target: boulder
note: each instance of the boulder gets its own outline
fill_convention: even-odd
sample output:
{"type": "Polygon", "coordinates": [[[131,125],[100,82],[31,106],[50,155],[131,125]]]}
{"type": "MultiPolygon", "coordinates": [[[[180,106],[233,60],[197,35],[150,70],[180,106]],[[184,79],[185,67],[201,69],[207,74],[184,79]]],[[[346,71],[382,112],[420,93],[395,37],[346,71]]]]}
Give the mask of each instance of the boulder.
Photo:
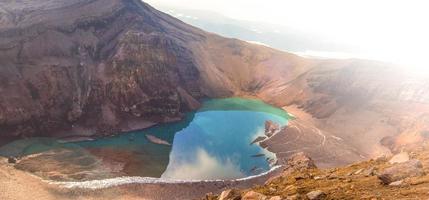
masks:
{"type": "Polygon", "coordinates": [[[270,137],[276,132],[280,130],[280,128],[279,124],[278,124],[274,122],[269,120],[265,122],[265,135],[269,137],[270,137]]]}
{"type": "Polygon", "coordinates": [[[242,198],[242,200],[267,200],[268,198],[264,195],[260,193],[252,191],[250,191],[246,193],[242,198]]]}
{"type": "Polygon", "coordinates": [[[365,169],[360,169],[353,173],[354,175],[358,175],[362,173],[364,170],[365,169]]]}
{"type": "Polygon", "coordinates": [[[374,160],[377,162],[384,162],[388,161],[388,156],[386,155],[382,155],[378,157],[374,160]]]}
{"type": "Polygon", "coordinates": [[[352,179],[348,178],[346,179],[344,179],[343,182],[347,183],[351,183],[352,181],[352,179]]]}
{"type": "Polygon", "coordinates": [[[327,178],[330,180],[337,179],[341,178],[337,175],[335,174],[330,174],[327,178]]]}
{"type": "Polygon", "coordinates": [[[295,195],[289,196],[285,199],[288,200],[297,200],[302,199],[301,196],[302,195],[296,194],[295,195]]]}
{"type": "Polygon", "coordinates": [[[307,198],[311,200],[321,200],[326,198],[327,196],[323,191],[317,190],[318,191],[313,191],[306,194],[307,198]]]}
{"type": "Polygon", "coordinates": [[[393,182],[402,180],[409,177],[415,177],[424,175],[424,172],[422,168],[422,163],[418,160],[414,159],[404,163],[395,164],[395,165],[391,167],[386,169],[379,174],[378,177],[383,183],[387,185],[393,182]]]}
{"type": "Polygon", "coordinates": [[[207,193],[205,196],[204,200],[217,200],[218,198],[212,193],[207,193]]]}
{"type": "Polygon", "coordinates": [[[403,182],[403,180],[399,180],[401,181],[396,181],[389,184],[389,186],[401,186],[403,182]]]}
{"type": "Polygon", "coordinates": [[[270,200],[284,200],[282,197],[278,196],[274,196],[269,199],[270,200]]]}
{"type": "Polygon", "coordinates": [[[327,176],[323,175],[319,175],[321,176],[316,176],[312,179],[317,180],[321,180],[327,178],[327,176]]]}
{"type": "Polygon", "coordinates": [[[17,158],[13,157],[9,157],[8,159],[8,163],[12,164],[16,164],[17,162],[17,158]]]}
{"type": "Polygon", "coordinates": [[[401,153],[394,155],[389,161],[390,164],[401,163],[402,163],[406,162],[410,160],[409,154],[406,152],[401,152],[401,153]]]}
{"type": "Polygon", "coordinates": [[[226,190],[222,192],[218,199],[219,200],[237,200],[241,199],[240,192],[238,190],[232,189],[228,189],[230,190],[226,190]]]}
{"type": "Polygon", "coordinates": [[[303,152],[298,152],[300,153],[293,154],[287,161],[287,168],[290,169],[298,170],[309,169],[313,169],[317,168],[317,167],[312,159],[303,152]]]}
{"type": "Polygon", "coordinates": [[[294,194],[298,193],[298,187],[296,185],[292,184],[293,185],[289,185],[285,187],[282,191],[283,192],[290,194],[294,194]]]}
{"type": "Polygon", "coordinates": [[[366,170],[363,172],[364,176],[366,176],[366,177],[375,175],[375,167],[370,167],[370,168],[366,170]]]}

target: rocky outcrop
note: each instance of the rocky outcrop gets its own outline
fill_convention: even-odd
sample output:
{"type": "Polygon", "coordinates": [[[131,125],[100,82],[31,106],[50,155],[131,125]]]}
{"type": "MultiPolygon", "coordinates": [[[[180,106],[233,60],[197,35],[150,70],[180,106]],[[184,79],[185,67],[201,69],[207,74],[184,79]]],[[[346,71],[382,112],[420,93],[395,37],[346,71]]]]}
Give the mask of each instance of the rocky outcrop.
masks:
{"type": "Polygon", "coordinates": [[[322,200],[326,198],[326,194],[323,192],[319,190],[315,191],[313,191],[306,194],[306,195],[309,200],[322,200]]]}
{"type": "Polygon", "coordinates": [[[240,199],[245,200],[267,200],[268,198],[264,195],[260,193],[252,191],[250,191],[243,195],[244,196],[240,199]]]}
{"type": "Polygon", "coordinates": [[[218,199],[221,200],[237,200],[241,199],[240,192],[238,190],[232,189],[228,189],[230,190],[226,190],[221,193],[218,199]]]}
{"type": "Polygon", "coordinates": [[[401,152],[401,153],[394,155],[389,161],[390,164],[402,163],[406,162],[410,160],[409,154],[406,152],[401,152]]]}
{"type": "Polygon", "coordinates": [[[421,162],[418,160],[414,159],[403,163],[397,164],[393,166],[388,168],[381,172],[378,176],[381,181],[385,184],[390,184],[390,183],[402,180],[406,178],[420,176],[424,175],[423,167],[421,162]]]}
{"type": "Polygon", "coordinates": [[[286,165],[287,169],[299,170],[316,169],[317,167],[312,159],[309,157],[303,152],[298,152],[300,153],[293,154],[287,161],[286,165]]]}
{"type": "MultiPolygon", "coordinates": [[[[319,169],[311,167],[304,167],[299,170],[284,171],[282,175],[271,179],[263,185],[241,190],[242,197],[247,194],[259,194],[254,196],[263,196],[268,199],[354,199],[357,197],[365,199],[425,199],[427,196],[427,188],[429,185],[429,176],[423,172],[428,170],[429,156],[429,147],[427,144],[421,147],[423,150],[416,151],[411,154],[414,159],[407,162],[401,163],[391,164],[386,160],[375,160],[373,159],[341,167],[325,169],[319,169]]],[[[303,156],[296,156],[298,158],[303,156]]]]}
{"type": "Polygon", "coordinates": [[[267,137],[271,137],[276,132],[280,130],[280,128],[279,124],[274,123],[274,122],[269,120],[265,122],[265,134],[267,137]]]}

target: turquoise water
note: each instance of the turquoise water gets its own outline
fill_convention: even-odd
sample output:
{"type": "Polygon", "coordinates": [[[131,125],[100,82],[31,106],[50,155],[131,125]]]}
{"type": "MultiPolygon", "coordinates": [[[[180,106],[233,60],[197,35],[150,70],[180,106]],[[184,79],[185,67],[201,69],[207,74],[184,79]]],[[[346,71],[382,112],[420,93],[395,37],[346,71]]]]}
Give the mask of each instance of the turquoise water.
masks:
{"type": "MultiPolygon", "coordinates": [[[[99,139],[95,141],[79,142],[68,144],[59,144],[46,139],[38,139],[32,142],[17,141],[12,146],[21,146],[21,154],[28,154],[46,151],[54,147],[82,148],[91,153],[95,150],[101,150],[110,149],[109,153],[94,154],[100,157],[119,160],[128,162],[124,168],[125,174],[142,176],[192,180],[199,179],[226,179],[239,178],[264,172],[270,169],[269,159],[274,159],[274,155],[256,144],[250,144],[255,138],[264,134],[264,122],[270,120],[285,126],[289,117],[286,112],[257,100],[234,98],[214,99],[205,101],[198,111],[188,113],[183,121],[160,125],[145,130],[132,132],[112,137],[99,139]],[[171,146],[152,143],[146,139],[147,134],[155,136],[172,144],[171,146]],[[115,151],[123,153],[115,155],[115,151]]],[[[0,148],[0,152],[10,152],[10,145],[0,148]]]]}

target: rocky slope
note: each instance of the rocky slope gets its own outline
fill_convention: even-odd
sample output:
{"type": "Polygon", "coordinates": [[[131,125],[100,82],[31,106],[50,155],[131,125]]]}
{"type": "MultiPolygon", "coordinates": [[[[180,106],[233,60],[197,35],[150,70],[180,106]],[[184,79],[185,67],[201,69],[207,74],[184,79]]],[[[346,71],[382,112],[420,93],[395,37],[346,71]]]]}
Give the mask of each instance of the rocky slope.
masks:
{"type": "Polygon", "coordinates": [[[268,181],[263,185],[244,190],[232,189],[224,191],[218,195],[208,194],[202,199],[211,200],[230,200],[234,199],[251,200],[255,199],[260,200],[295,200],[349,199],[427,199],[429,194],[427,189],[429,185],[428,166],[428,148],[427,144],[421,144],[422,148],[420,148],[409,155],[405,152],[391,157],[383,157],[349,165],[344,167],[325,169],[318,169],[310,158],[301,153],[295,154],[288,160],[288,167],[281,176],[272,179],[268,181]]]}
{"type": "Polygon", "coordinates": [[[400,68],[382,66],[383,64],[349,60],[340,64],[336,62],[312,69],[279,90],[270,94],[278,95],[266,99],[280,106],[296,116],[296,120],[275,137],[264,143],[281,157],[286,157],[297,151],[306,151],[322,166],[330,167],[349,163],[354,160],[367,159],[399,151],[403,148],[412,148],[427,139],[429,105],[428,80],[426,74],[418,75],[400,68]],[[350,151],[342,151],[338,149],[347,149],[350,151]]]}

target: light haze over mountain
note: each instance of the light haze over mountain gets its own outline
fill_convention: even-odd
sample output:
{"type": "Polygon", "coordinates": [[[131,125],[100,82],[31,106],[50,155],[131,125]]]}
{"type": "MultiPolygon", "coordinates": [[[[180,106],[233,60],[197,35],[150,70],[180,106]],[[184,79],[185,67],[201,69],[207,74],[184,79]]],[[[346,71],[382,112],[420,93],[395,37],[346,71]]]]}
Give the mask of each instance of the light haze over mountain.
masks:
{"type": "Polygon", "coordinates": [[[318,1],[307,0],[301,1],[280,1],[272,0],[262,1],[254,0],[246,1],[242,0],[234,1],[159,0],[149,0],[149,2],[157,8],[193,25],[230,37],[261,42],[273,47],[306,55],[312,55],[326,57],[346,58],[353,57],[380,60],[403,65],[409,67],[416,67],[421,71],[427,66],[428,62],[424,54],[428,50],[429,42],[427,37],[429,30],[424,25],[429,17],[425,9],[427,3],[423,1],[390,1],[386,0],[376,1],[342,1],[338,0],[318,1]]]}

